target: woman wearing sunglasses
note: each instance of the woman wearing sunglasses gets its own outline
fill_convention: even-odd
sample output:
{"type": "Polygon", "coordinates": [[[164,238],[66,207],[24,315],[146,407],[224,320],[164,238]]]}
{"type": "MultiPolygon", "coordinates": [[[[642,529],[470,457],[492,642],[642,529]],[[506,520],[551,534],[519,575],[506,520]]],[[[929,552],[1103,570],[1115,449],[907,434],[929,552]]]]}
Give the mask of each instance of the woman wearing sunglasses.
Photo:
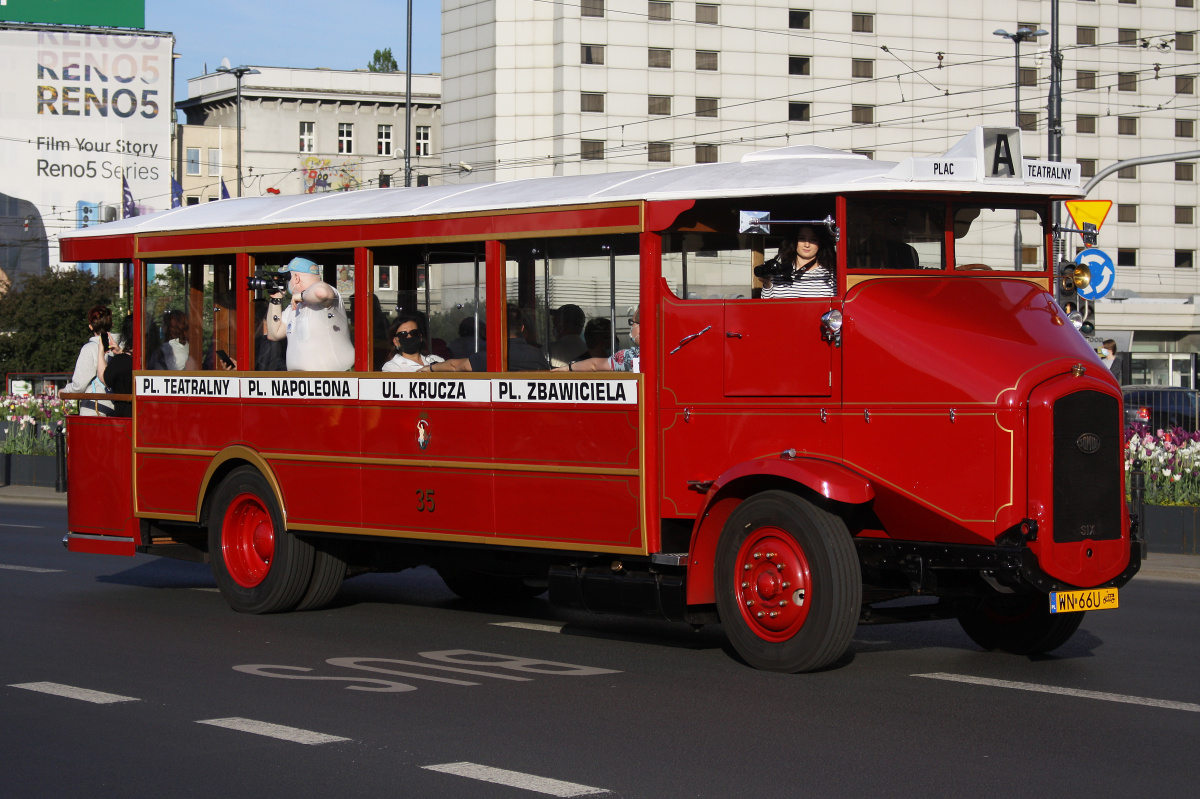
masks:
{"type": "Polygon", "coordinates": [[[383,365],[382,372],[405,372],[416,371],[427,365],[444,361],[437,355],[426,354],[425,338],[420,328],[420,318],[411,314],[401,314],[390,329],[395,355],[383,365]]]}

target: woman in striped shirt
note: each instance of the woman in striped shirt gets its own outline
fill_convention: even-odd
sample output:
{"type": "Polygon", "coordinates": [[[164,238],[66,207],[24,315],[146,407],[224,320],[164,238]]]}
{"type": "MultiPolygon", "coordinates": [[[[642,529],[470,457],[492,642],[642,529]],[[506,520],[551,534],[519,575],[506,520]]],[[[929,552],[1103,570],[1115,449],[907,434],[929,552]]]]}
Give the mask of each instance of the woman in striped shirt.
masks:
{"type": "Polygon", "coordinates": [[[780,246],[777,257],[780,263],[794,265],[791,279],[763,277],[761,298],[801,298],[834,296],[836,292],[836,279],[834,273],[835,258],[832,248],[824,245],[822,238],[813,227],[805,225],[799,228],[795,240],[785,240],[780,246]]]}

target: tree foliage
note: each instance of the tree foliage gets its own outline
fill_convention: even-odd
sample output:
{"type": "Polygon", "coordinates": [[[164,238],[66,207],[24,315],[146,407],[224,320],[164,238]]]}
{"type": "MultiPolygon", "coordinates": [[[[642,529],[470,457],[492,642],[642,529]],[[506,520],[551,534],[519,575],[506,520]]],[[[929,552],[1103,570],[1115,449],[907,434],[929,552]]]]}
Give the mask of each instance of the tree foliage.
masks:
{"type": "Polygon", "coordinates": [[[375,50],[372,61],[367,65],[367,69],[372,72],[395,72],[399,71],[398,64],[394,57],[390,48],[386,48],[382,50],[375,50]]]}
{"type": "MultiPolygon", "coordinates": [[[[119,294],[116,280],[95,277],[89,273],[72,270],[25,277],[18,288],[12,288],[0,298],[0,373],[19,372],[68,372],[72,370],[80,349],[90,336],[86,319],[88,311],[95,305],[110,305],[119,294]]],[[[119,327],[120,323],[114,312],[114,327],[119,327]]]]}

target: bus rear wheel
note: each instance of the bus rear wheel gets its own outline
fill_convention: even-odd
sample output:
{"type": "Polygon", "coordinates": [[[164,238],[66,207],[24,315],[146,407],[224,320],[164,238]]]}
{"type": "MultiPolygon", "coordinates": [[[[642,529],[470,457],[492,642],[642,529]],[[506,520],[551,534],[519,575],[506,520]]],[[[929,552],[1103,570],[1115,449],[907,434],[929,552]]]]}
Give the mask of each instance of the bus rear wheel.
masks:
{"type": "Polygon", "coordinates": [[[760,669],[791,673],[813,671],[829,665],[845,654],[856,628],[862,601],[861,569],[852,539],[842,519],[789,492],[773,490],[751,497],[737,507],[728,520],[718,541],[715,581],[718,612],[733,648],[751,665],[760,669]]]}
{"type": "Polygon", "coordinates": [[[1083,612],[1053,614],[1049,613],[1049,597],[1044,592],[1010,597],[990,598],[959,616],[960,626],[973,641],[985,650],[999,650],[1020,655],[1031,655],[1047,653],[1065,644],[1078,629],[1084,616],[1083,612]]]}
{"type": "Polygon", "coordinates": [[[208,534],[210,562],[219,590],[233,609],[239,612],[258,614],[291,611],[302,600],[313,576],[314,548],[286,530],[279,507],[265,478],[254,467],[244,466],[236,469],[223,480],[214,496],[208,534]]]}

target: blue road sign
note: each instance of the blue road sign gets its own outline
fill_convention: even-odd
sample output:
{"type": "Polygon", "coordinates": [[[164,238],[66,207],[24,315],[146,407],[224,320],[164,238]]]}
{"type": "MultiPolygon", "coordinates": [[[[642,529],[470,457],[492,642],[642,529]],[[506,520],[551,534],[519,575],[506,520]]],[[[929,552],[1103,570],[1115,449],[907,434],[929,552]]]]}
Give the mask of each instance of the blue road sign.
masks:
{"type": "Polygon", "coordinates": [[[1087,266],[1091,273],[1091,281],[1087,287],[1078,289],[1077,293],[1080,298],[1090,301],[1099,300],[1108,294],[1115,285],[1115,268],[1112,260],[1104,251],[1094,248],[1087,248],[1077,254],[1074,260],[1078,264],[1087,266]]]}

